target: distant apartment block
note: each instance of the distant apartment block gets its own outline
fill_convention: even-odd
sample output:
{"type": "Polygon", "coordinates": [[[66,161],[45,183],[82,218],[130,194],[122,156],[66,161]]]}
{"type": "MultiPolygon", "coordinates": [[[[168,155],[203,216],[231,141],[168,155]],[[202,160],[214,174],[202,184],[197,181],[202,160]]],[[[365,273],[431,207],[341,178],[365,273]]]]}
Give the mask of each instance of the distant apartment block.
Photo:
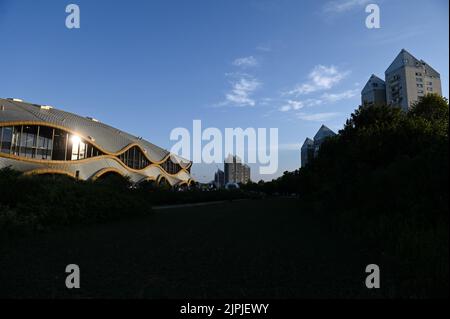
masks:
{"type": "Polygon", "coordinates": [[[251,170],[249,166],[245,164],[243,166],[243,184],[247,184],[251,179],[251,170]]]}
{"type": "Polygon", "coordinates": [[[214,184],[216,187],[217,188],[221,188],[225,186],[225,172],[221,170],[219,168],[215,174],[214,179],[214,184]]]}
{"type": "Polygon", "coordinates": [[[363,105],[381,104],[385,103],[389,105],[398,106],[407,112],[414,103],[427,94],[433,93],[442,95],[440,74],[424,61],[416,58],[407,51],[403,49],[394,60],[385,72],[385,82],[373,74],[361,93],[363,105]],[[383,86],[385,89],[385,95],[383,98],[382,90],[383,86]]]}
{"type": "Polygon", "coordinates": [[[306,166],[317,156],[321,146],[326,139],[336,135],[333,131],[323,124],[314,137],[314,139],[308,138],[305,141],[301,149],[301,166],[304,167],[306,166]]]}
{"type": "Polygon", "coordinates": [[[308,165],[310,161],[314,156],[314,140],[313,140],[310,138],[306,138],[306,139],[301,149],[301,166],[304,167],[308,165]]]}
{"type": "Polygon", "coordinates": [[[224,164],[224,167],[225,185],[229,183],[240,183],[245,184],[249,182],[251,178],[251,171],[249,165],[243,164],[240,158],[236,156],[229,155],[224,164]]]}
{"type": "Polygon", "coordinates": [[[372,75],[367,83],[363,89],[361,94],[362,96],[362,105],[385,105],[387,101],[386,98],[386,86],[385,81],[381,79],[375,75],[372,75]]]}

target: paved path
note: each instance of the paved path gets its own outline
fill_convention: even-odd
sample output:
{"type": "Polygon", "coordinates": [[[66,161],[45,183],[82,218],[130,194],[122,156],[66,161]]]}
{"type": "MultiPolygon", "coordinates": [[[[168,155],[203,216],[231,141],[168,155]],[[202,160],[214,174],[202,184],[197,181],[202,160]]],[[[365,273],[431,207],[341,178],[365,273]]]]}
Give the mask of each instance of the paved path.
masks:
{"type": "Polygon", "coordinates": [[[154,208],[152,209],[157,211],[160,210],[168,210],[185,208],[198,207],[215,205],[219,204],[223,204],[227,201],[212,201],[214,202],[210,202],[194,203],[190,204],[170,205],[166,205],[152,207],[154,208]]]}

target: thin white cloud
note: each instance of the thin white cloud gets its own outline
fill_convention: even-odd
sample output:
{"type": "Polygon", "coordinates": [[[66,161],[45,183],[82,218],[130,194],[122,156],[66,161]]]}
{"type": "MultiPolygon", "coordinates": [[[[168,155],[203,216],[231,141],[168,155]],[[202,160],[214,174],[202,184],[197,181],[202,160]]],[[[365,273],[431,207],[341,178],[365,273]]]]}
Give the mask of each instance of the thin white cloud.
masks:
{"type": "Polygon", "coordinates": [[[401,43],[407,40],[412,39],[418,39],[423,38],[426,32],[422,27],[414,26],[409,26],[408,29],[396,30],[383,30],[383,33],[372,34],[370,38],[366,39],[368,40],[367,44],[373,46],[377,46],[384,45],[401,43]]]}
{"type": "Polygon", "coordinates": [[[302,101],[288,100],[285,105],[283,105],[280,109],[280,111],[285,112],[292,110],[297,110],[301,109],[306,106],[305,105],[302,101]]]}
{"type": "Polygon", "coordinates": [[[336,66],[330,66],[318,65],[308,74],[309,81],[305,83],[297,85],[295,88],[287,92],[286,91],[286,95],[294,95],[298,96],[307,94],[319,91],[331,89],[333,87],[343,80],[350,72],[348,71],[340,71],[336,66]]]}
{"type": "Polygon", "coordinates": [[[289,144],[280,144],[278,148],[278,150],[283,151],[297,151],[301,149],[301,145],[298,143],[291,143],[289,144]]]}
{"type": "Polygon", "coordinates": [[[261,46],[257,46],[256,49],[257,51],[266,52],[271,52],[272,50],[270,46],[264,45],[259,45],[261,46]]]}
{"type": "Polygon", "coordinates": [[[250,67],[255,67],[259,65],[259,63],[257,59],[253,56],[247,56],[249,57],[244,57],[238,58],[233,61],[233,65],[236,66],[245,68],[250,67]]]}
{"type": "Polygon", "coordinates": [[[358,94],[359,90],[357,89],[353,89],[355,90],[349,90],[339,93],[326,93],[321,96],[321,99],[327,102],[336,102],[341,100],[348,99],[355,97],[358,94]]]}
{"type": "Polygon", "coordinates": [[[335,1],[330,1],[325,4],[322,10],[326,13],[342,13],[353,10],[354,9],[362,7],[372,1],[370,0],[333,0],[335,1]]]}
{"type": "Polygon", "coordinates": [[[245,74],[241,74],[238,78],[231,81],[232,88],[226,95],[226,101],[221,105],[228,105],[244,107],[248,106],[252,107],[256,105],[256,100],[252,96],[255,91],[261,86],[261,82],[255,78],[245,74]]]}
{"type": "Polygon", "coordinates": [[[326,121],[334,118],[340,115],[340,113],[334,112],[330,112],[326,113],[313,113],[315,114],[298,113],[297,116],[298,118],[305,121],[318,121],[316,122],[326,121]]]}
{"type": "Polygon", "coordinates": [[[267,97],[259,99],[259,105],[263,106],[267,106],[271,105],[274,101],[274,99],[269,97],[267,97]]]}
{"type": "Polygon", "coordinates": [[[343,100],[352,98],[358,95],[359,90],[355,89],[353,90],[348,90],[343,92],[337,93],[323,93],[320,97],[316,98],[310,98],[302,101],[298,100],[289,100],[279,108],[279,111],[286,112],[294,110],[298,110],[307,107],[313,107],[325,104],[326,103],[334,103],[343,100]]]}
{"type": "Polygon", "coordinates": [[[291,110],[291,106],[289,105],[285,105],[281,107],[280,110],[282,112],[287,112],[291,110]]]}

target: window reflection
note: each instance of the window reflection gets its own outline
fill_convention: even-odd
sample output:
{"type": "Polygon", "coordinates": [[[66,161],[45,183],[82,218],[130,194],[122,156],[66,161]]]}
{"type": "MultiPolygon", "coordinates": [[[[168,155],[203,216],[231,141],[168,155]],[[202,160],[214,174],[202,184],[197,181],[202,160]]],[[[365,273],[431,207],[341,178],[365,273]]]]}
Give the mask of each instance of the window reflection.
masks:
{"type": "Polygon", "coordinates": [[[86,158],[87,158],[87,144],[84,142],[82,140],[79,136],[73,135],[71,135],[70,139],[72,148],[71,155],[71,160],[80,160],[86,158]]]}
{"type": "Polygon", "coordinates": [[[9,154],[11,150],[11,143],[12,137],[13,127],[1,127],[0,138],[0,150],[2,153],[6,153],[9,154]]]}
{"type": "Polygon", "coordinates": [[[38,140],[36,150],[36,158],[39,159],[47,160],[51,159],[53,146],[53,129],[48,127],[40,126],[38,128],[38,140]]]}
{"type": "Polygon", "coordinates": [[[78,136],[69,133],[62,130],[44,126],[34,125],[23,125],[19,126],[10,126],[0,127],[0,153],[15,155],[21,157],[45,160],[74,161],[97,156],[104,155],[101,151],[78,136]]]}
{"type": "MultiPolygon", "coordinates": [[[[69,161],[75,161],[104,155],[100,150],[80,137],[60,129],[45,126],[35,125],[0,126],[0,152],[4,154],[16,155],[21,157],[42,160],[69,161]]],[[[134,146],[117,157],[127,166],[133,169],[140,170],[145,168],[152,164],[138,146],[134,146]]],[[[166,172],[173,175],[181,171],[183,167],[169,159],[160,165],[166,172]]]]}

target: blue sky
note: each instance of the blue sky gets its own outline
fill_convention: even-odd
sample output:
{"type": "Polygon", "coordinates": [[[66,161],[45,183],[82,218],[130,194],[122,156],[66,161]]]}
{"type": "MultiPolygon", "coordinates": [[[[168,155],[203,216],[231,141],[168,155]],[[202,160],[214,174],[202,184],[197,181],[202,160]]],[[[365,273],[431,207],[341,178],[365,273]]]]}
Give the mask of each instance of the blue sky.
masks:
{"type": "MultiPolygon", "coordinates": [[[[339,130],[360,101],[360,91],[372,72],[383,78],[385,70],[403,47],[441,72],[444,95],[448,97],[449,44],[448,0],[417,1],[413,0],[368,1],[364,0],[311,1],[289,0],[165,0],[139,1],[73,0],[81,8],[81,29],[70,30],[65,27],[65,6],[72,2],[57,0],[36,1],[28,0],[0,0],[0,97],[17,97],[31,102],[51,105],[82,115],[95,117],[106,123],[147,139],[169,150],[173,143],[168,138],[174,127],[192,128],[193,119],[201,119],[204,127],[279,128],[280,166],[277,175],[262,177],[268,180],[300,165],[300,146],[306,137],[313,136],[322,123],[335,130],[339,130]],[[367,29],[365,6],[369,3],[379,4],[381,11],[381,29],[367,29]]],[[[200,181],[211,180],[216,166],[195,165],[193,175],[200,181]]],[[[257,169],[253,166],[252,179],[260,179],[257,169]]]]}

